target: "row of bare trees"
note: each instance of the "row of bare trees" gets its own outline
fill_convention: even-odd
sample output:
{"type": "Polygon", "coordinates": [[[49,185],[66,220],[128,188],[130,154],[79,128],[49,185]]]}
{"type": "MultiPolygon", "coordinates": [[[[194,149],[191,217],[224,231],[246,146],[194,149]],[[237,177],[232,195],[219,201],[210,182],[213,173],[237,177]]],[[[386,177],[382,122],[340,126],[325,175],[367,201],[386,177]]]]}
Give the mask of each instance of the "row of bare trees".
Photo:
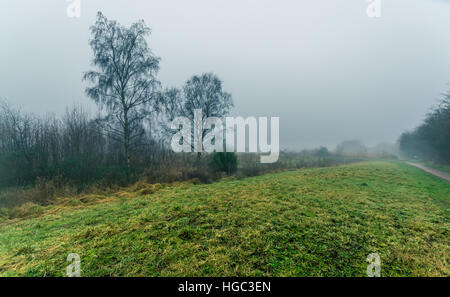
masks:
{"type": "Polygon", "coordinates": [[[83,79],[90,83],[85,92],[100,108],[95,116],[90,115],[80,106],[73,107],[61,117],[51,116],[41,117],[25,113],[2,102],[0,110],[0,187],[32,184],[37,178],[51,178],[59,176],[76,185],[82,186],[99,180],[108,180],[112,183],[118,184],[128,182],[141,173],[174,161],[174,155],[167,146],[168,140],[173,133],[169,124],[176,116],[183,116],[194,119],[194,109],[202,109],[204,117],[216,116],[221,117],[227,114],[233,105],[231,95],[222,90],[222,81],[211,72],[191,77],[182,88],[163,88],[157,78],[160,59],[153,54],[147,42],[150,30],[142,20],[127,27],[107,18],[99,11],[95,24],[91,28],[91,36],[90,45],[93,52],[92,69],[84,74],[83,79]]]}
{"type": "Polygon", "coordinates": [[[53,116],[39,117],[22,112],[3,103],[0,109],[0,186],[24,185],[33,183],[37,177],[51,178],[58,175],[64,176],[77,184],[88,183],[108,173],[104,171],[105,166],[119,168],[122,163],[123,155],[118,142],[110,135],[79,106],[67,111],[65,115],[60,119],[53,116]]]}

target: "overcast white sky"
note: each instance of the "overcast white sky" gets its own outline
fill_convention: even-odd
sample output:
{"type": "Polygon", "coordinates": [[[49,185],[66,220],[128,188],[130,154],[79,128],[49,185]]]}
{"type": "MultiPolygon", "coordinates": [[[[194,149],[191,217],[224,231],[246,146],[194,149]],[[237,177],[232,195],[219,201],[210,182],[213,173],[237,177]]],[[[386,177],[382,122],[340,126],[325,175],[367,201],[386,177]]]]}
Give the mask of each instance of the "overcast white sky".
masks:
{"type": "Polygon", "coordinates": [[[153,30],[150,43],[154,53],[162,58],[159,78],[165,86],[181,86],[192,74],[213,71],[223,80],[226,90],[232,93],[235,103],[234,115],[280,116],[281,147],[295,149],[325,145],[333,147],[343,139],[360,139],[371,145],[384,141],[394,142],[403,131],[419,124],[430,107],[437,103],[441,93],[450,89],[450,2],[442,0],[381,0],[382,17],[378,19],[367,18],[366,11],[368,3],[364,0],[156,0],[149,1],[109,0],[81,0],[81,17],[77,20],[66,16],[67,1],[63,0],[2,0],[0,4],[0,96],[29,112],[61,114],[68,105],[78,102],[94,107],[84,95],[84,84],[81,80],[83,72],[90,69],[89,26],[94,23],[97,10],[126,25],[143,18],[153,30]]]}

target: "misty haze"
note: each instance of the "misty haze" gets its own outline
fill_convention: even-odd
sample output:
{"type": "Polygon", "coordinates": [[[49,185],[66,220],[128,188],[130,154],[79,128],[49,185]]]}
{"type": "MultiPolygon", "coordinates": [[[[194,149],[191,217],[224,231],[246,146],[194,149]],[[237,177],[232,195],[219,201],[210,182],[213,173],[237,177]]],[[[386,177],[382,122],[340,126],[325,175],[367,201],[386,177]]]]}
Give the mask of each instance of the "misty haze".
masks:
{"type": "Polygon", "coordinates": [[[235,292],[278,293],[294,285],[295,279],[265,281],[265,277],[436,277],[449,276],[450,134],[450,0],[227,0],[153,0],[149,1],[67,0],[3,0],[0,6],[0,272],[0,276],[51,277],[181,277],[167,284],[172,292],[206,295],[235,292]],[[190,280],[186,277],[241,277],[245,279],[216,288],[212,279],[190,280]],[[247,277],[262,277],[259,283],[247,277]]]}
{"type": "Polygon", "coordinates": [[[89,27],[94,22],[97,10],[127,26],[142,18],[152,30],[149,42],[152,51],[161,58],[159,78],[165,87],[179,87],[194,73],[213,72],[218,74],[235,100],[232,115],[253,116],[280,116],[281,122],[280,147],[295,150],[323,145],[333,148],[342,140],[358,139],[371,146],[384,142],[394,143],[402,132],[413,128],[421,122],[429,109],[437,104],[441,94],[447,90],[450,76],[450,37],[445,31],[450,25],[448,10],[449,3],[445,1],[384,1],[383,16],[377,20],[366,16],[367,2],[358,0],[322,1],[143,1],[136,5],[125,5],[120,1],[85,1],[82,5],[80,18],[66,18],[66,1],[53,0],[41,1],[3,1],[0,8],[2,45],[0,59],[2,70],[0,80],[1,97],[27,111],[62,114],[67,106],[77,101],[94,108],[84,93],[84,85],[80,78],[89,65],[92,54],[88,44],[89,27]]]}

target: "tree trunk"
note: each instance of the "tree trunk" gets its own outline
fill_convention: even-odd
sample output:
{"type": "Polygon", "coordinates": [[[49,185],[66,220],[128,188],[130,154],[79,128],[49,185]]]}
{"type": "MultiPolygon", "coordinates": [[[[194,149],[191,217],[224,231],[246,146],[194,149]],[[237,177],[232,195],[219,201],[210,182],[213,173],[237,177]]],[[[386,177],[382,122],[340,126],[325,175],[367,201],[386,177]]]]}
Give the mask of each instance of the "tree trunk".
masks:
{"type": "Polygon", "coordinates": [[[130,154],[130,132],[128,116],[128,112],[126,110],[124,113],[124,138],[125,154],[126,162],[127,178],[129,178],[130,173],[131,169],[130,154]]]}

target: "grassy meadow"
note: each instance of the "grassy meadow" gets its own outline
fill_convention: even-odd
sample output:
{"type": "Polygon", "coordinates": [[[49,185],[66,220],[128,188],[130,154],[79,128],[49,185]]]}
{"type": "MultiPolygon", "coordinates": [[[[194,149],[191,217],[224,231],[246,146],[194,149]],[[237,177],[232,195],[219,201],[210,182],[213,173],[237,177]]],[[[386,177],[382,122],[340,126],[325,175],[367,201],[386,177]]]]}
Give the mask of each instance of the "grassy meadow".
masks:
{"type": "Polygon", "coordinates": [[[381,276],[450,276],[449,264],[450,246],[450,183],[402,163],[377,161],[325,168],[288,171],[241,179],[233,177],[211,184],[198,184],[182,182],[165,185],[137,184],[116,193],[63,198],[51,206],[24,205],[15,216],[4,218],[0,223],[0,276],[64,276],[69,252],[81,255],[81,276],[366,276],[366,258],[371,252],[381,255],[381,276]]]}

